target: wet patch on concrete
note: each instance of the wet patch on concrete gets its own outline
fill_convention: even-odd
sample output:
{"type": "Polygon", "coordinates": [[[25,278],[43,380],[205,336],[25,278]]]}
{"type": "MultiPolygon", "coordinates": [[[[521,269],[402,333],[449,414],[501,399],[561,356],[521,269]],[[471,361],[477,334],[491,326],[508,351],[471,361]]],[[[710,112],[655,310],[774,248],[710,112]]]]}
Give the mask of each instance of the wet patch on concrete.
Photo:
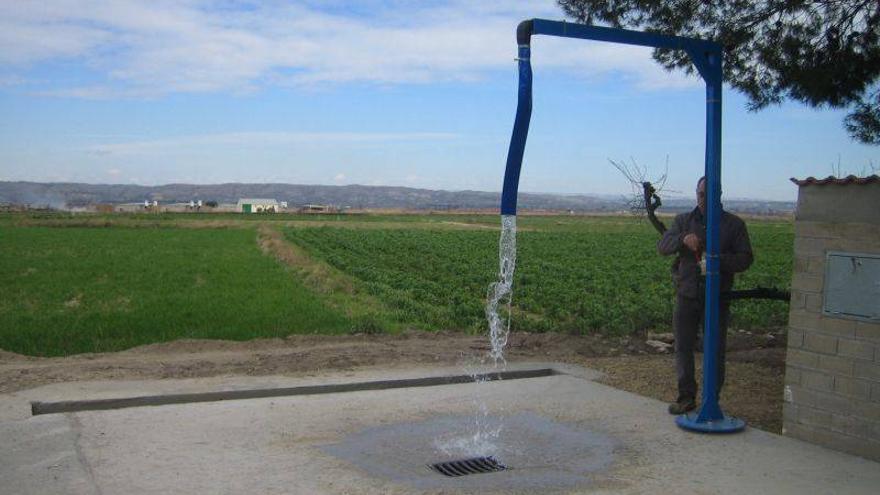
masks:
{"type": "Polygon", "coordinates": [[[617,457],[618,443],[609,434],[586,425],[556,421],[533,413],[519,413],[508,416],[440,416],[421,421],[372,427],[350,435],[338,443],[321,446],[322,451],[353,465],[372,477],[380,478],[420,489],[517,492],[566,490],[600,484],[607,479],[617,457]],[[491,456],[509,468],[503,471],[450,478],[429,469],[430,464],[477,456],[491,456]]]}

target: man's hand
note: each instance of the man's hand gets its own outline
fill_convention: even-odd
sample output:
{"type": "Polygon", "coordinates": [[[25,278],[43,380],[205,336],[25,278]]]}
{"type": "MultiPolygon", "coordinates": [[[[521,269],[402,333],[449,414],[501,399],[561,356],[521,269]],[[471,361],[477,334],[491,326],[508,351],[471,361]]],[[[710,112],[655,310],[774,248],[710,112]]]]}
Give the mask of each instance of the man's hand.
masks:
{"type": "Polygon", "coordinates": [[[692,233],[688,233],[682,240],[683,244],[690,250],[695,253],[702,252],[702,243],[699,237],[692,233]]]}

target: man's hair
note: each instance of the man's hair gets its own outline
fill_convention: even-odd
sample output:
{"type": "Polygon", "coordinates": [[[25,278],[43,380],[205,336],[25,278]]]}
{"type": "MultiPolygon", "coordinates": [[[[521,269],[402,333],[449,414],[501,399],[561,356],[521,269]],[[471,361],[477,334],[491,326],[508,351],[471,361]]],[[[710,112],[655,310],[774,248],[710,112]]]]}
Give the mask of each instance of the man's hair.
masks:
{"type": "MultiPolygon", "coordinates": [[[[707,180],[706,176],[703,176],[698,180],[697,185],[698,189],[701,183],[705,183],[707,180]]],[[[719,195],[720,195],[722,191],[719,187],[719,195]]]]}

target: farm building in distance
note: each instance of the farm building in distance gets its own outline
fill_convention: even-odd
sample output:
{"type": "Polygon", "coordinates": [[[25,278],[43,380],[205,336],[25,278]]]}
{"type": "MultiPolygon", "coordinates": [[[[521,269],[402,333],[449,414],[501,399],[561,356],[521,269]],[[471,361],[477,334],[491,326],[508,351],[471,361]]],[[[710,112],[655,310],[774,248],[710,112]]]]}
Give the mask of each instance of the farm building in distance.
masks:
{"type": "Polygon", "coordinates": [[[333,213],[338,212],[338,208],[334,206],[329,205],[311,204],[306,204],[299,208],[300,213],[333,213]]]}
{"type": "Polygon", "coordinates": [[[784,434],[880,462],[880,303],[880,176],[793,180],[799,187],[795,226],[794,259],[784,397],[784,434]]]}
{"type": "Polygon", "coordinates": [[[287,202],[279,202],[274,199],[258,198],[242,198],[238,200],[236,211],[243,213],[273,213],[278,212],[287,207],[287,202]]]}
{"type": "MultiPolygon", "coordinates": [[[[147,211],[154,212],[160,212],[160,206],[158,200],[144,200],[143,202],[127,203],[116,204],[114,208],[116,212],[129,213],[135,213],[147,211]]],[[[101,210],[96,207],[99,212],[101,210]]],[[[164,208],[163,204],[162,208],[164,208]]]]}

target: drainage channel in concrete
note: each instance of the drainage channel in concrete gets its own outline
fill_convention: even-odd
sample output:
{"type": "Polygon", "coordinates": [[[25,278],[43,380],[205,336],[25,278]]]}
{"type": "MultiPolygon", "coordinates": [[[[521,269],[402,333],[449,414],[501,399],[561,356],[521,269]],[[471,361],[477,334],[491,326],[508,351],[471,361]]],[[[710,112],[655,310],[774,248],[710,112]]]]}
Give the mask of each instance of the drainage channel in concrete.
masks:
{"type": "Polygon", "coordinates": [[[179,394],[167,394],[120,398],[64,401],[31,401],[31,411],[34,416],[46,414],[119,409],[123,408],[237,400],[307,395],[331,394],[348,392],[437,386],[469,383],[487,381],[510,380],[551,376],[556,372],[551,368],[539,368],[535,369],[510,370],[470,375],[459,375],[332,384],[276,388],[267,388],[179,394]]]}

